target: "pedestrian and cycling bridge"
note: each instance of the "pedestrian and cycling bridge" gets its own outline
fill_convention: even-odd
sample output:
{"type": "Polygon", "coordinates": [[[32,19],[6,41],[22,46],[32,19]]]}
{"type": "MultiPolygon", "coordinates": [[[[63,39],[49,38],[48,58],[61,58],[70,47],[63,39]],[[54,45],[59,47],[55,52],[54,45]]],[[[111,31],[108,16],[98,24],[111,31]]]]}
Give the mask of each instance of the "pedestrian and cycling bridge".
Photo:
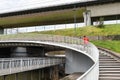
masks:
{"type": "MultiPolygon", "coordinates": [[[[0,40],[0,47],[5,47],[7,46],[12,47],[12,46],[16,47],[20,46],[24,47],[29,46],[37,46],[44,47],[41,49],[44,49],[44,53],[50,51],[55,50],[65,50],[65,54],[66,56],[65,58],[59,57],[37,57],[27,58],[29,57],[23,58],[0,58],[0,75],[5,75],[22,72],[37,69],[47,67],[60,64],[63,63],[65,63],[65,73],[67,74],[71,74],[77,72],[83,73],[81,77],[80,75],[77,79],[78,80],[98,80],[99,76],[99,52],[97,48],[91,43],[90,43],[86,46],[85,47],[82,40],[78,38],[62,36],[54,35],[49,35],[37,34],[39,35],[28,36],[30,35],[24,36],[24,38],[17,36],[19,37],[16,37],[12,36],[8,38],[9,37],[1,37],[0,40]],[[53,48],[54,46],[54,50],[53,48]]],[[[42,53],[43,55],[43,52],[41,52],[42,53]]]]}
{"type": "MultiPolygon", "coordinates": [[[[48,67],[60,64],[65,63],[65,70],[66,74],[71,74],[77,72],[83,73],[82,75],[77,78],[77,80],[98,80],[99,74],[99,54],[98,50],[94,45],[90,43],[86,46],[84,46],[83,41],[77,38],[61,36],[55,35],[57,36],[51,35],[44,35],[38,34],[40,35],[35,35],[29,36],[31,35],[24,36],[23,38],[18,36],[5,37],[0,37],[0,48],[3,48],[3,53],[5,47],[9,48],[14,47],[12,57],[19,56],[13,53],[18,50],[22,47],[23,50],[27,48],[28,47],[40,47],[40,50],[32,49],[33,53],[36,53],[36,51],[39,51],[41,57],[35,57],[27,58],[29,57],[19,58],[0,58],[0,76],[2,76],[26,71],[38,69],[46,67],[48,67]],[[44,57],[45,53],[49,52],[50,51],[55,51],[64,50],[65,52],[66,57],[65,58],[57,57],[44,57]]],[[[113,19],[114,21],[114,17],[119,20],[119,4],[120,4],[118,0],[103,0],[105,1],[99,0],[84,0],[88,2],[82,2],[71,4],[62,5],[36,9],[22,11],[7,13],[0,14],[0,33],[5,33],[4,29],[8,28],[23,27],[27,26],[44,25],[56,24],[65,23],[75,23],[79,22],[79,20],[83,22],[83,16],[85,24],[90,26],[91,22],[96,21],[99,17],[104,16],[105,20],[109,20],[113,19]],[[55,16],[54,14],[56,14],[56,18],[55,16]],[[52,17],[49,19],[47,18],[52,17]],[[48,16],[45,15],[47,14],[48,16]],[[65,16],[67,15],[68,17],[65,16]],[[22,20],[24,19],[25,21],[22,20]]],[[[101,70],[100,75],[100,79],[103,78],[104,74],[102,73],[108,73],[102,71],[106,66],[110,67],[112,66],[107,66],[110,64],[105,64],[105,66],[104,66],[100,64],[100,68],[101,70]]],[[[24,54],[30,56],[32,55],[26,54],[24,54]]],[[[36,54],[31,54],[34,55],[36,54]]],[[[106,54],[105,57],[106,59],[106,54]]],[[[106,75],[109,76],[111,75],[106,75]]]]}

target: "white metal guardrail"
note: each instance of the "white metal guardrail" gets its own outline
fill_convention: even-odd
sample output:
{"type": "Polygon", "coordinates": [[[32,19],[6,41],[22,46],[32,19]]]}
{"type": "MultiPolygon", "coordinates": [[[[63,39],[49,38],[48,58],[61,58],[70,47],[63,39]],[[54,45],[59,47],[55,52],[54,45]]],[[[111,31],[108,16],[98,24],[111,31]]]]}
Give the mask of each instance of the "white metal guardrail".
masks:
{"type": "Polygon", "coordinates": [[[41,58],[0,58],[0,75],[4,75],[20,72],[30,70],[41,68],[47,67],[50,66],[57,65],[63,63],[65,63],[65,58],[59,57],[53,57],[55,58],[51,57],[53,58],[47,57],[43,57],[41,58]]]}
{"type": "Polygon", "coordinates": [[[1,37],[0,40],[5,42],[5,41],[9,42],[7,41],[13,42],[11,41],[16,41],[21,42],[19,41],[23,42],[21,41],[27,41],[32,42],[32,41],[36,42],[40,43],[39,42],[43,44],[50,44],[50,45],[54,44],[66,46],[68,48],[75,50],[79,52],[81,52],[92,59],[94,61],[94,65],[80,77],[76,80],[98,80],[99,72],[99,59],[98,61],[99,57],[99,52],[97,48],[91,43],[87,43],[89,44],[86,46],[84,46],[83,40],[82,40],[78,38],[70,37],[66,36],[52,35],[47,35],[39,34],[31,35],[29,34],[25,35],[27,34],[23,35],[20,37],[19,36],[1,37]]]}

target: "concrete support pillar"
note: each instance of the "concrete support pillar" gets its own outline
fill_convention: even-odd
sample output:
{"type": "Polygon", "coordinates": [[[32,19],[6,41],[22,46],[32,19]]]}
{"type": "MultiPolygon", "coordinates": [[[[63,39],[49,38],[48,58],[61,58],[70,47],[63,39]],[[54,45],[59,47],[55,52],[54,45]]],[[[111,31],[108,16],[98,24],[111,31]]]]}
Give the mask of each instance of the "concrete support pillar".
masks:
{"type": "Polygon", "coordinates": [[[3,34],[7,34],[5,35],[9,34],[7,33],[7,29],[4,29],[4,30],[3,34]]]}
{"type": "Polygon", "coordinates": [[[24,57],[28,56],[27,53],[26,47],[16,47],[12,48],[11,58],[12,57],[24,57]]]}
{"type": "Polygon", "coordinates": [[[18,80],[18,73],[16,73],[15,76],[15,80],[18,80]]]}
{"type": "Polygon", "coordinates": [[[0,28],[0,34],[4,34],[4,28],[0,28]]]}
{"type": "Polygon", "coordinates": [[[11,49],[11,57],[44,57],[45,56],[44,49],[43,47],[14,47],[12,48],[11,49]]]}
{"type": "Polygon", "coordinates": [[[52,70],[52,80],[59,80],[58,67],[59,66],[54,66],[52,70]]]}
{"type": "Polygon", "coordinates": [[[3,78],[3,80],[6,80],[6,75],[4,75],[3,78]]]}
{"type": "Polygon", "coordinates": [[[44,80],[44,69],[41,69],[41,80],[44,80]]]}
{"type": "Polygon", "coordinates": [[[39,80],[41,80],[41,70],[39,68],[39,73],[38,71],[39,76],[39,80]]]}
{"type": "Polygon", "coordinates": [[[91,24],[91,13],[88,9],[88,11],[85,11],[83,14],[85,26],[90,26],[91,24]]]}
{"type": "Polygon", "coordinates": [[[32,71],[29,73],[31,73],[30,77],[31,75],[31,80],[33,80],[33,76],[32,71]]]}

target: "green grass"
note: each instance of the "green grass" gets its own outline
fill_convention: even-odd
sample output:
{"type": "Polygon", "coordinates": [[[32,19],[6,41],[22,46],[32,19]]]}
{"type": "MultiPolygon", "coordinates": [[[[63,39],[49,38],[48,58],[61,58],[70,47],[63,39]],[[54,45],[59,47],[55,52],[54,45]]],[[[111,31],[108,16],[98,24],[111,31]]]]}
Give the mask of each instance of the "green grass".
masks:
{"type": "Polygon", "coordinates": [[[75,29],[72,28],[68,29],[55,30],[55,31],[52,30],[48,31],[34,32],[26,33],[22,33],[15,35],[17,34],[13,35],[1,35],[0,37],[5,37],[3,38],[7,37],[10,38],[8,37],[15,36],[13,37],[18,36],[22,37],[27,36],[33,36],[39,34],[49,34],[58,35],[69,36],[73,36],[78,37],[86,35],[87,36],[100,36],[115,35],[120,35],[120,24],[115,24],[113,25],[105,25],[105,28],[97,28],[93,26],[84,27],[76,28],[76,32],[75,33],[75,29]]]}
{"type": "Polygon", "coordinates": [[[110,50],[120,53],[120,39],[119,41],[115,41],[108,40],[104,41],[92,41],[92,43],[93,43],[97,46],[98,46],[109,49],[110,50]]]}
{"type": "Polygon", "coordinates": [[[72,28],[70,29],[59,30],[53,31],[44,31],[39,33],[46,34],[53,34],[57,35],[72,36],[77,36],[77,37],[85,35],[88,36],[100,36],[115,35],[120,35],[120,24],[116,24],[112,25],[105,25],[105,28],[97,28],[93,26],[84,27],[80,28],[76,28],[76,32],[75,29],[72,28]]]}

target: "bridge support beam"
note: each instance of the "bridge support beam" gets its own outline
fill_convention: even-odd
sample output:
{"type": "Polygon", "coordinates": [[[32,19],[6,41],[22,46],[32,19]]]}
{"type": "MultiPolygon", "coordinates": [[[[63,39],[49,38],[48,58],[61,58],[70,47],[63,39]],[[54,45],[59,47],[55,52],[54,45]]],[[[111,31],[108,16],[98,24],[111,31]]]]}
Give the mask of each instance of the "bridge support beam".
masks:
{"type": "Polygon", "coordinates": [[[83,14],[85,26],[90,26],[91,24],[91,14],[90,10],[88,10],[83,13],[83,14]]]}

